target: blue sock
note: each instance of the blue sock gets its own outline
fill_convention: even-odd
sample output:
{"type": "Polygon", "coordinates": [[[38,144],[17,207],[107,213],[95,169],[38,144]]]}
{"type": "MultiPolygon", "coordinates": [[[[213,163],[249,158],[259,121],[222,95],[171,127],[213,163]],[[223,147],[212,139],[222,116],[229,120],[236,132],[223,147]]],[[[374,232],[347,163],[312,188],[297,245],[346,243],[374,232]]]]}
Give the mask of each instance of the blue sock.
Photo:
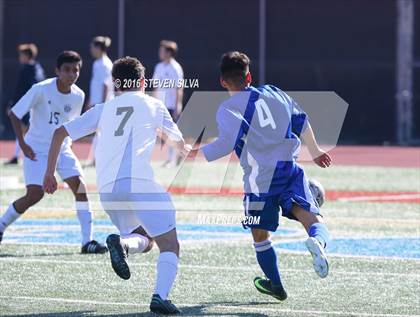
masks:
{"type": "Polygon", "coordinates": [[[256,243],[254,245],[256,252],[256,256],[259,264],[266,277],[271,281],[273,285],[277,285],[281,284],[280,274],[277,265],[277,257],[275,252],[271,245],[271,241],[267,240],[262,242],[256,243]]]}
{"type": "Polygon", "coordinates": [[[318,240],[324,248],[327,246],[330,240],[330,235],[328,229],[325,224],[321,223],[314,223],[309,229],[309,236],[314,238],[318,240]]]}

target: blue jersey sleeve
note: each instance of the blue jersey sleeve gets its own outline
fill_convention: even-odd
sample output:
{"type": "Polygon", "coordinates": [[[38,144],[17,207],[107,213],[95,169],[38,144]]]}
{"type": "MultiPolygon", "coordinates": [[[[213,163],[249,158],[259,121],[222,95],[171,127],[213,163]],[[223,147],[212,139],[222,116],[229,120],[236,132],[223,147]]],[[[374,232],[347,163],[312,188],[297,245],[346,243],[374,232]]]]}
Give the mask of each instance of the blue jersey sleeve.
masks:
{"type": "Polygon", "coordinates": [[[203,152],[207,161],[212,161],[220,158],[227,155],[233,151],[235,147],[242,120],[241,115],[227,108],[221,107],[218,111],[216,117],[218,128],[219,133],[217,139],[213,142],[202,147],[203,152]]]}
{"type": "Polygon", "coordinates": [[[295,101],[294,99],[277,87],[272,85],[266,85],[269,89],[276,92],[281,95],[281,98],[289,105],[291,112],[291,128],[293,133],[299,136],[306,130],[308,122],[308,116],[295,101]]]}
{"type": "Polygon", "coordinates": [[[299,106],[292,98],[292,109],[291,120],[292,132],[298,136],[299,136],[306,130],[308,122],[308,118],[307,115],[299,106]]]}

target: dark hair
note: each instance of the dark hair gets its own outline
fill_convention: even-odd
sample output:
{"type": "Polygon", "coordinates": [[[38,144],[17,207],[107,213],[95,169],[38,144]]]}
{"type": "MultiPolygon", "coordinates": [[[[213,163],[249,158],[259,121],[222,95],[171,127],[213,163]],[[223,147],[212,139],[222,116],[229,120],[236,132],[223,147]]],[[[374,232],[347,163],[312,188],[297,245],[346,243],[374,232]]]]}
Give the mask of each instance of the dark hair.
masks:
{"type": "Polygon", "coordinates": [[[178,46],[176,42],[167,40],[163,40],[160,42],[160,46],[164,48],[169,52],[170,52],[173,57],[177,52],[178,50],[178,46]]]}
{"type": "MultiPolygon", "coordinates": [[[[137,58],[127,56],[118,59],[113,63],[112,72],[112,76],[114,80],[118,80],[122,83],[127,80],[132,80],[136,81],[144,78],[145,74],[145,68],[142,64],[137,58]]],[[[122,84],[120,90],[125,90],[122,84]]]]}
{"type": "Polygon", "coordinates": [[[31,59],[32,59],[36,58],[38,53],[38,49],[36,45],[32,43],[23,43],[25,44],[20,44],[17,49],[19,53],[22,53],[26,55],[31,59]]]}
{"type": "Polygon", "coordinates": [[[251,62],[249,58],[246,54],[236,51],[232,51],[226,53],[222,55],[220,67],[221,75],[224,80],[233,82],[235,84],[243,84],[245,80],[246,76],[249,71],[249,66],[251,62]]]}
{"type": "Polygon", "coordinates": [[[111,43],[111,38],[106,36],[95,36],[97,37],[93,38],[92,43],[95,47],[97,47],[103,51],[105,51],[110,47],[111,43]]]}
{"type": "Polygon", "coordinates": [[[80,68],[82,65],[82,59],[79,53],[74,51],[64,51],[58,55],[56,62],[56,66],[58,69],[65,63],[74,63],[76,62],[80,64],[80,68]]]}

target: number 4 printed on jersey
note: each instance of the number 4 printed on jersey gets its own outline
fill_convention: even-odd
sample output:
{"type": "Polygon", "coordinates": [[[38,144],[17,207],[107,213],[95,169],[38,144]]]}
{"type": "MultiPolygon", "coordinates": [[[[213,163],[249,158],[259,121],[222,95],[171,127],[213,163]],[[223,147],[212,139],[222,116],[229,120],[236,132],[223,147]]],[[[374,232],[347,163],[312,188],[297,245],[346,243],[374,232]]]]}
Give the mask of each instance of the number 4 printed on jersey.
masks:
{"type": "Polygon", "coordinates": [[[263,128],[269,125],[270,125],[273,130],[276,129],[276,124],[268,106],[264,99],[260,98],[255,103],[256,108],[258,116],[260,126],[263,128]]]}

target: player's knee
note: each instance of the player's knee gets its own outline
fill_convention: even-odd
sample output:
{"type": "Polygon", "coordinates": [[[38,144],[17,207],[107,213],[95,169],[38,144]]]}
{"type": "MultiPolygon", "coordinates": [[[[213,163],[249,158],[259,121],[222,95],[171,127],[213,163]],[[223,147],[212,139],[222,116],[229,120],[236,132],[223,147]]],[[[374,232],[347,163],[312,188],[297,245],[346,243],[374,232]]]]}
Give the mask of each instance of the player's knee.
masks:
{"type": "Polygon", "coordinates": [[[172,252],[178,255],[179,255],[179,252],[180,248],[179,243],[177,239],[168,239],[166,240],[161,242],[158,246],[161,253],[166,252],[172,252]]]}
{"type": "Polygon", "coordinates": [[[176,256],[179,256],[180,248],[179,241],[177,240],[174,241],[173,250],[175,251],[172,251],[178,255],[176,256]]]}
{"type": "Polygon", "coordinates": [[[87,197],[86,193],[75,193],[74,196],[75,196],[75,200],[78,201],[88,201],[88,197],[87,197]]]}
{"type": "Polygon", "coordinates": [[[43,198],[44,194],[44,192],[42,188],[40,187],[41,188],[32,189],[27,191],[26,196],[26,200],[28,204],[32,206],[33,205],[37,203],[43,198]]]}
{"type": "Polygon", "coordinates": [[[269,239],[269,232],[265,230],[257,229],[252,229],[252,233],[254,241],[255,242],[261,242],[269,239]]]}
{"type": "Polygon", "coordinates": [[[174,240],[176,241],[172,241],[171,246],[171,252],[175,253],[179,258],[180,246],[178,240],[174,240]]]}
{"type": "Polygon", "coordinates": [[[76,188],[77,186],[77,190],[75,194],[87,196],[86,191],[87,193],[87,189],[85,183],[80,179],[78,179],[78,182],[76,188]]]}
{"type": "Polygon", "coordinates": [[[177,255],[179,254],[179,250],[180,248],[179,243],[177,239],[173,239],[173,240],[167,242],[166,246],[166,250],[165,251],[169,252],[173,252],[177,254],[177,255]]]}

